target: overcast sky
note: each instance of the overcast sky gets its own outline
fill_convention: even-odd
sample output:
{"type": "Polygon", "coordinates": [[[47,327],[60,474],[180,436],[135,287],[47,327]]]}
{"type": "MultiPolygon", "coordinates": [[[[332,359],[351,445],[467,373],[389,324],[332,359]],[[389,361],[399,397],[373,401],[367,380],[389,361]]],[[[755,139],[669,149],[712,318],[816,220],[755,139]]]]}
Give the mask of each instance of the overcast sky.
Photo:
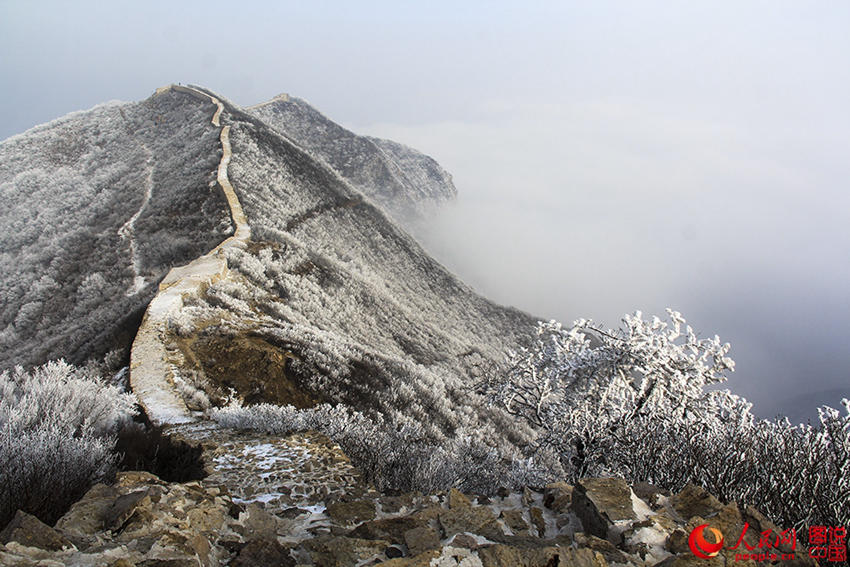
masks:
{"type": "Polygon", "coordinates": [[[434,155],[453,175],[461,197],[418,233],[428,248],[463,278],[490,297],[550,319],[592,318],[613,326],[624,312],[662,313],[666,305],[681,311],[699,332],[731,342],[738,369],[729,385],[752,400],[763,416],[850,396],[850,190],[850,2],[831,2],[561,2],[519,6],[517,2],[291,2],[0,2],[0,139],[34,125],[110,99],[140,100],[168,82],[198,83],[247,106],[286,91],[309,101],[331,118],[359,132],[390,137],[434,155]]]}

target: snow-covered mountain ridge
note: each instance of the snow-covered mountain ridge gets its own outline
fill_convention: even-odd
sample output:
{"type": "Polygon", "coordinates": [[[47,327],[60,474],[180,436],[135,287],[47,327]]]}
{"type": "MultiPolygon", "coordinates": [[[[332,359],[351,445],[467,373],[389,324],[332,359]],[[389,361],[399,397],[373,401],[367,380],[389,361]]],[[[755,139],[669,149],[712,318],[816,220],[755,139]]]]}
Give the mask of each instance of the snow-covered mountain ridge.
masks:
{"type": "Polygon", "coordinates": [[[454,196],[450,176],[428,157],[393,142],[356,136],[329,121],[301,100],[279,98],[245,111],[203,88],[165,87],[143,102],[104,105],[44,125],[0,143],[1,193],[8,206],[0,215],[3,305],[0,311],[0,366],[30,365],[61,357],[78,363],[116,349],[126,355],[144,313],[170,269],[192,263],[234,233],[235,225],[220,178],[225,132],[231,154],[225,171],[253,233],[245,246],[218,250],[228,269],[184,292],[155,329],[163,351],[153,357],[165,365],[166,379],[194,411],[225,401],[234,392],[245,400],[311,405],[320,401],[345,402],[356,408],[394,414],[448,432],[463,424],[503,420],[498,411],[470,402],[471,387],[529,334],[535,319],[480,297],[429,256],[397,221],[454,196]]]}

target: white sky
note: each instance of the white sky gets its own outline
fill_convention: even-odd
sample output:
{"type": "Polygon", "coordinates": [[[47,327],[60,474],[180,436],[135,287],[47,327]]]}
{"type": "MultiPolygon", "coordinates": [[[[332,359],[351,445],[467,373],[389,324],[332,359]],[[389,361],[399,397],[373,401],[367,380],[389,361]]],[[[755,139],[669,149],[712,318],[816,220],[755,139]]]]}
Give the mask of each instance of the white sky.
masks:
{"type": "Polygon", "coordinates": [[[850,2],[831,2],[606,2],[509,3],[501,2],[246,2],[0,2],[0,139],[71,111],[111,99],[140,100],[168,82],[200,83],[245,106],[285,91],[306,99],[331,118],[359,132],[390,137],[428,152],[453,173],[461,198],[420,234],[429,249],[487,296],[562,321],[588,316],[614,326],[622,313],[636,309],[660,314],[666,305],[679,309],[703,333],[731,341],[738,368],[731,385],[754,401],[762,414],[817,402],[838,403],[839,393],[850,397],[850,284],[850,159],[850,2]]]}

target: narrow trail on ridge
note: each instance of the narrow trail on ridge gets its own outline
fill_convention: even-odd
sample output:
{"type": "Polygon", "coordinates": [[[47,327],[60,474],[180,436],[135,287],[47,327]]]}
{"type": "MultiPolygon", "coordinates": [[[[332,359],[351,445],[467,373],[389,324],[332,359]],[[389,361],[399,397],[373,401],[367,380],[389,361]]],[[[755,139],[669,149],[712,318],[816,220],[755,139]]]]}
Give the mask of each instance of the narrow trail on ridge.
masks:
{"type": "MultiPolygon", "coordinates": [[[[229,137],[230,126],[223,126],[220,132],[222,154],[217,173],[217,180],[227,200],[235,230],[233,234],[208,253],[184,266],[173,268],[160,283],[158,292],[148,307],[131,349],[130,376],[130,385],[151,422],[160,426],[192,422],[196,419],[186,405],[175,384],[176,368],[169,361],[169,356],[165,345],[169,315],[177,313],[183,307],[183,296],[198,293],[203,286],[219,280],[228,273],[225,250],[245,247],[250,238],[250,228],[238,198],[228,178],[227,170],[231,157],[229,137]]],[[[214,126],[221,127],[220,118],[223,111],[223,104],[213,96],[189,87],[172,85],[158,89],[155,96],[171,90],[212,102],[217,108],[211,120],[214,126]]],[[[127,232],[131,233],[132,223],[138,214],[128,221],[129,228],[127,232]]]]}
{"type": "Polygon", "coordinates": [[[143,289],[146,284],[146,280],[141,274],[141,263],[138,252],[138,246],[135,234],[135,224],[138,219],[148,204],[152,196],[153,190],[153,177],[154,171],[153,154],[147,146],[142,146],[147,156],[146,165],[148,170],[145,180],[145,193],[141,204],[139,208],[126,223],[119,228],[118,235],[123,239],[128,239],[131,256],[131,265],[135,274],[133,285],[127,290],[126,295],[129,296],[136,294],[143,289]]]}

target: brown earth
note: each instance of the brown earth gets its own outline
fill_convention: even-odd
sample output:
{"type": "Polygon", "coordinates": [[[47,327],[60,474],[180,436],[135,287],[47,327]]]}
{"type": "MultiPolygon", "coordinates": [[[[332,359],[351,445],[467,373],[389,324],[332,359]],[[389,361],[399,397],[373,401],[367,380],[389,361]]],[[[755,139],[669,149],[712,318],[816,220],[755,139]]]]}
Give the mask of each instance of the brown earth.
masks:
{"type": "Polygon", "coordinates": [[[204,332],[188,337],[177,337],[176,342],[190,367],[201,375],[210,387],[207,391],[214,403],[223,401],[230,389],[235,390],[247,405],[262,402],[280,405],[289,404],[298,408],[314,407],[319,402],[298,385],[297,377],[288,368],[291,361],[297,359],[297,354],[274,346],[261,338],[248,335],[233,337],[214,333],[208,326],[204,332]]]}

